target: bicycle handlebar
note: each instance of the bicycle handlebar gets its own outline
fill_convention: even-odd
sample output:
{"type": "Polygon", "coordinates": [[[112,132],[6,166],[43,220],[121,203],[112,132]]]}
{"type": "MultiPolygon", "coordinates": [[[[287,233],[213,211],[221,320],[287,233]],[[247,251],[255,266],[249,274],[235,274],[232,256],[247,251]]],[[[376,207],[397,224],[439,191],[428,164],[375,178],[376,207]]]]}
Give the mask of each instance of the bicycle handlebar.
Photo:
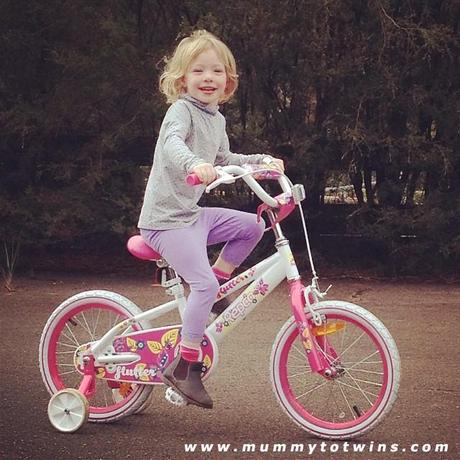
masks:
{"type": "Polygon", "coordinates": [[[202,184],[202,183],[197,174],[193,173],[190,174],[186,176],[186,183],[190,186],[192,186],[202,184]]]}
{"type": "MultiPolygon", "coordinates": [[[[256,174],[262,172],[273,172],[275,171],[262,165],[257,169],[253,169],[249,167],[254,165],[249,165],[245,167],[234,165],[222,166],[224,167],[216,166],[216,170],[219,177],[206,187],[206,191],[207,193],[214,188],[223,183],[229,184],[234,182],[241,177],[251,189],[259,198],[270,207],[278,207],[278,203],[276,199],[269,195],[254,178],[251,174],[256,174]]],[[[278,172],[278,177],[276,177],[284,193],[291,193],[291,186],[289,181],[284,174],[278,172]]],[[[192,173],[187,176],[186,179],[187,184],[191,186],[200,184],[202,183],[196,174],[192,173]]],[[[274,175],[272,178],[275,179],[274,175]]]]}

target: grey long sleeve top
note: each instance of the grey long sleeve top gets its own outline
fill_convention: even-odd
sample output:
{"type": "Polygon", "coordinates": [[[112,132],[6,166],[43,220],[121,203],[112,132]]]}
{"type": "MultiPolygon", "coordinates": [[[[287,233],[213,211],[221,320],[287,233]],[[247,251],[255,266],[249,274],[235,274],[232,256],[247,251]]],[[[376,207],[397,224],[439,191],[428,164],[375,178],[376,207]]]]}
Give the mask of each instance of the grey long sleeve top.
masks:
{"type": "Polygon", "coordinates": [[[230,152],[225,119],[216,107],[209,107],[188,95],[184,96],[169,107],[161,126],[154,154],[153,164],[146,187],[143,204],[139,220],[138,227],[143,229],[160,230],[186,227],[192,225],[199,217],[200,208],[197,204],[205,189],[205,185],[188,186],[185,181],[186,176],[199,164],[208,163],[215,165],[241,165],[245,163],[260,163],[267,155],[258,154],[250,155],[237,154],[230,152]]]}

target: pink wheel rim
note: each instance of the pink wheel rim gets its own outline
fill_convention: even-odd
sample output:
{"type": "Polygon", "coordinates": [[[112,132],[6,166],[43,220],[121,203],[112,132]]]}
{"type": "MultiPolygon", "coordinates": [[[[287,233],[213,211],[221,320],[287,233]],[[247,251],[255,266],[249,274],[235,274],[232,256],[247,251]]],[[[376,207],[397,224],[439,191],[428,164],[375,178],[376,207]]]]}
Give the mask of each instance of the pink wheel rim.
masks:
{"type": "MultiPolygon", "coordinates": [[[[298,332],[296,328],[292,330],[283,347],[279,361],[280,375],[280,380],[282,391],[291,408],[296,412],[296,414],[313,426],[321,428],[325,430],[349,430],[360,425],[374,415],[376,411],[383,411],[385,406],[382,402],[387,392],[388,387],[391,382],[389,381],[388,360],[381,345],[376,338],[372,330],[350,317],[345,317],[346,321],[353,324],[359,329],[365,332],[367,337],[371,340],[376,349],[382,362],[383,372],[382,386],[378,394],[370,409],[360,416],[353,420],[341,423],[323,420],[313,415],[298,402],[289,382],[287,360],[293,343],[298,337],[298,332]]],[[[344,319],[343,314],[333,313],[329,313],[327,319],[344,319]]],[[[278,394],[280,401],[282,396],[278,394]]]]}
{"type": "MultiPolygon", "coordinates": [[[[123,319],[127,317],[126,311],[120,311],[113,306],[94,301],[89,303],[85,303],[67,312],[59,320],[55,325],[49,341],[48,352],[48,368],[52,378],[52,380],[58,391],[67,388],[60,375],[56,358],[57,346],[58,339],[66,324],[69,319],[75,316],[79,313],[88,309],[88,307],[93,308],[98,308],[102,310],[113,312],[118,315],[123,319]]],[[[134,390],[122,400],[116,403],[102,407],[90,405],[89,409],[90,413],[97,414],[103,414],[107,412],[112,412],[122,407],[133,398],[137,395],[138,391],[134,390]]]]}

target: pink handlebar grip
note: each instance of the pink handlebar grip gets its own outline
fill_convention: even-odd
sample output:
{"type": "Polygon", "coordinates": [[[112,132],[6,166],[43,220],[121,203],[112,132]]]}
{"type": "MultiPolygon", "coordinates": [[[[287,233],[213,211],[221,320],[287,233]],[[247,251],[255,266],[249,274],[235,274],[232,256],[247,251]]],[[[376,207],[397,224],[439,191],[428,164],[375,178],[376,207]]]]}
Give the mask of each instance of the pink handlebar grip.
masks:
{"type": "Polygon", "coordinates": [[[190,174],[186,176],[186,183],[191,186],[202,184],[202,182],[199,178],[197,174],[193,173],[190,174]]]}

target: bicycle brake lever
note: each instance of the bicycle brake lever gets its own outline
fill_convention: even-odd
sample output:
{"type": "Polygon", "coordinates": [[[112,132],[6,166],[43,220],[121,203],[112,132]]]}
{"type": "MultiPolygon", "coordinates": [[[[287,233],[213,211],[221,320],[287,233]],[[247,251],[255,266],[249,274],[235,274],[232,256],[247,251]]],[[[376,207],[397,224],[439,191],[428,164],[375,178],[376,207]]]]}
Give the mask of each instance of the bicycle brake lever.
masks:
{"type": "Polygon", "coordinates": [[[324,292],[320,292],[318,293],[320,298],[325,298],[328,292],[332,286],[332,284],[330,284],[324,292]]]}
{"type": "Polygon", "coordinates": [[[206,187],[205,191],[208,193],[219,185],[224,183],[225,184],[230,184],[234,183],[236,179],[231,175],[232,174],[227,173],[219,167],[216,167],[219,177],[213,182],[206,187]]]}

